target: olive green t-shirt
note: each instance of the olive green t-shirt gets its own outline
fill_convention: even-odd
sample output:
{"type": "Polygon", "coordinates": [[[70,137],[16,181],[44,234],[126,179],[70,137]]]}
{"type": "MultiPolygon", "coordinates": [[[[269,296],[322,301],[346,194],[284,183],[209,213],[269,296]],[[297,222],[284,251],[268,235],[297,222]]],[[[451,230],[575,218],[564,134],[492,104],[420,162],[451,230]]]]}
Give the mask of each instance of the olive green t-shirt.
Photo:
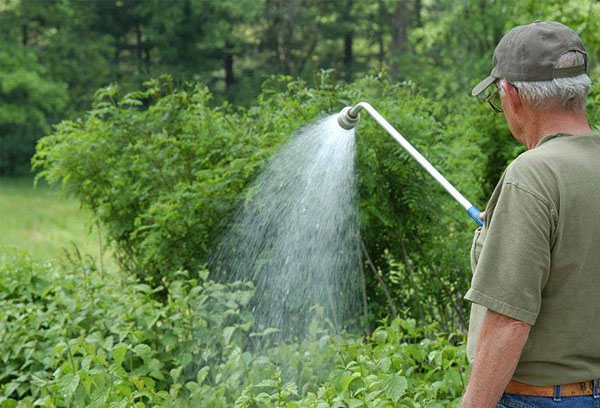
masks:
{"type": "Polygon", "coordinates": [[[473,303],[472,307],[467,349],[469,360],[473,360],[477,337],[486,309],[491,310],[533,325],[513,377],[517,381],[537,385],[553,385],[585,381],[600,377],[600,134],[575,135],[556,134],[543,138],[535,148],[522,154],[509,165],[495,189],[487,206],[485,227],[476,230],[471,253],[471,260],[474,273],[471,288],[464,297],[473,303]]]}

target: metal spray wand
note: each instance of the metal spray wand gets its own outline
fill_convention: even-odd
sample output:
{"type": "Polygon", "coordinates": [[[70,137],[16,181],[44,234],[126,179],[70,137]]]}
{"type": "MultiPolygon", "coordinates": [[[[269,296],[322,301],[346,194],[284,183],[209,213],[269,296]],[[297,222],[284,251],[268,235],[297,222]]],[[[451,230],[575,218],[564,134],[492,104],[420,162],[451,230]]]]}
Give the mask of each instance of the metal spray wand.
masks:
{"type": "Polygon", "coordinates": [[[381,126],[438,182],[442,185],[451,196],[463,206],[472,219],[480,226],[483,226],[483,222],[480,217],[481,211],[473,205],[416,150],[397,130],[367,102],[361,102],[353,107],[349,106],[345,107],[340,113],[338,117],[338,123],[343,128],[349,130],[355,127],[358,123],[360,119],[359,112],[364,109],[381,126]]]}

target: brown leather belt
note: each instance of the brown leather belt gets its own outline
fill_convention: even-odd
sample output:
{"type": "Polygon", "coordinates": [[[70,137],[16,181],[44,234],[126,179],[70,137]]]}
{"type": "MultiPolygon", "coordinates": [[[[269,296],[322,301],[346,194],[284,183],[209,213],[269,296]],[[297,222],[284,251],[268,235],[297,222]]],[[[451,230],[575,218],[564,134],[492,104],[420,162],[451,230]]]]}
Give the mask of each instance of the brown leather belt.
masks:
{"type": "MultiPolygon", "coordinates": [[[[532,396],[538,396],[553,397],[555,392],[555,386],[535,386],[511,380],[504,392],[508,394],[532,396]]],[[[573,383],[561,385],[560,397],[574,396],[593,395],[593,381],[587,381],[585,382],[573,383]]]]}

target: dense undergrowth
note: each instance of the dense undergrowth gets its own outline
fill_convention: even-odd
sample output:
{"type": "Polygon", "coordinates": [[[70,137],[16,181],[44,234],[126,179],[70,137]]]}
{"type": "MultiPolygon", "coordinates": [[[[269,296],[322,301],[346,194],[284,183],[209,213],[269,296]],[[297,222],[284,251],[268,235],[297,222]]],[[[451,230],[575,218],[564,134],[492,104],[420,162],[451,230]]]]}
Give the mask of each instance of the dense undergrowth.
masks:
{"type": "Polygon", "coordinates": [[[267,342],[270,331],[254,333],[251,316],[242,311],[249,299],[253,288],[243,283],[220,284],[207,279],[207,271],[200,271],[194,279],[184,272],[174,273],[172,279],[164,279],[162,285],[168,294],[166,302],[157,301],[152,288],[121,273],[100,274],[91,261],[74,254],[63,265],[42,264],[23,254],[1,255],[0,272],[0,407],[285,407],[421,407],[452,406],[460,396],[467,376],[465,353],[461,335],[443,336],[435,325],[418,326],[414,320],[398,318],[390,322],[383,321],[369,339],[353,335],[331,336],[327,334],[326,323],[319,318],[319,308],[315,307],[315,319],[305,340],[252,351],[250,339],[262,335],[267,342]]]}

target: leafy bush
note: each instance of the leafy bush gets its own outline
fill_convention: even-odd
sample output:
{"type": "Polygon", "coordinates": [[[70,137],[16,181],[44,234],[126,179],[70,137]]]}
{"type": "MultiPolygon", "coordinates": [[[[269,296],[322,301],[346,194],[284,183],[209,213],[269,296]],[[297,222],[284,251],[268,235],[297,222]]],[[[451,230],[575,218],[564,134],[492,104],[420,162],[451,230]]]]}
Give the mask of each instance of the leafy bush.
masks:
{"type": "MultiPolygon", "coordinates": [[[[425,97],[411,83],[393,84],[383,78],[364,78],[349,86],[336,83],[331,72],[323,70],[316,89],[307,88],[306,84],[286,77],[274,78],[266,82],[257,106],[244,110],[235,110],[227,104],[215,108],[209,106],[210,94],[203,86],[190,84],[185,89],[174,89],[168,77],[148,82],[143,90],[119,97],[116,86],[100,90],[93,108],[84,119],[59,123],[54,134],[41,140],[34,161],[42,176],[52,181],[61,181],[87,206],[91,208],[106,226],[109,239],[116,243],[118,256],[125,267],[154,286],[178,269],[198,270],[208,258],[237,203],[243,199],[246,187],[277,148],[301,126],[322,115],[338,112],[342,106],[364,100],[371,101],[421,152],[444,171],[473,202],[483,202],[481,183],[488,166],[482,147],[499,132],[490,132],[478,139],[477,128],[494,129],[498,121],[474,100],[463,104],[478,115],[466,120],[449,117],[445,106],[425,97]]],[[[408,309],[411,316],[427,322],[442,314],[449,329],[464,321],[465,307],[460,298],[469,284],[468,249],[471,225],[461,208],[373,121],[365,117],[357,130],[361,231],[366,250],[390,290],[399,310],[408,309]],[[412,280],[415,275],[422,276],[423,285],[417,291],[412,280]],[[393,257],[401,268],[391,268],[386,251],[393,257]],[[413,287],[411,296],[398,296],[405,287],[413,287]],[[391,271],[406,271],[395,275],[391,271]]],[[[369,272],[367,276],[371,316],[381,318],[389,313],[377,279],[369,272]]]]}
{"type": "MultiPolygon", "coordinates": [[[[177,270],[198,271],[209,258],[236,205],[242,202],[248,185],[280,145],[300,127],[321,116],[338,112],[342,106],[368,100],[473,203],[483,208],[504,167],[523,149],[511,136],[501,115],[492,114],[486,105],[473,98],[435,101],[425,96],[411,83],[391,83],[383,77],[366,77],[350,85],[336,83],[331,71],[323,71],[315,89],[284,76],[267,81],[257,106],[247,109],[234,109],[229,105],[210,107],[211,94],[202,85],[192,84],[176,90],[168,77],[149,81],[143,90],[121,96],[116,86],[99,90],[94,107],[83,120],[61,122],[54,133],[40,141],[34,161],[48,180],[61,182],[104,223],[123,266],[154,287],[177,270]]],[[[385,132],[365,114],[357,130],[357,150],[361,232],[371,320],[389,315],[391,302],[397,310],[408,310],[409,316],[425,323],[441,320],[448,330],[466,327],[467,304],[461,299],[471,280],[468,252],[473,224],[460,206],[385,132]],[[379,280],[386,284],[390,299],[386,300],[379,280]]],[[[591,74],[596,83],[590,97],[591,121],[597,120],[598,69],[591,74]]]]}
{"type": "Polygon", "coordinates": [[[440,335],[435,326],[418,326],[414,320],[397,319],[376,329],[371,339],[331,337],[321,329],[318,318],[313,322],[307,340],[299,344],[280,344],[261,352],[253,351],[246,346],[251,336],[269,337],[269,331],[252,333],[252,318],[240,310],[251,295],[251,288],[241,282],[225,285],[206,280],[206,271],[198,272],[199,278],[191,279],[186,272],[175,273],[173,280],[163,280],[169,299],[164,304],[153,299],[151,288],[122,273],[100,275],[88,260],[75,256],[65,265],[41,264],[27,256],[2,254],[0,260],[0,408],[27,407],[241,407],[452,406],[461,394],[467,365],[461,337],[440,335]]]}
{"type": "Polygon", "coordinates": [[[434,325],[418,328],[414,319],[404,320],[396,317],[389,325],[385,323],[376,329],[369,341],[351,339],[334,344],[337,358],[335,367],[331,370],[326,381],[315,394],[311,392],[299,400],[294,399],[297,394],[294,382],[284,384],[277,375],[272,379],[248,386],[236,402],[236,407],[242,408],[255,407],[336,407],[431,407],[458,406],[468,376],[465,347],[453,345],[462,336],[445,338],[439,337],[427,338],[436,334],[434,325]]]}
{"type": "Polygon", "coordinates": [[[62,179],[85,205],[89,206],[107,226],[110,239],[116,242],[123,265],[143,278],[150,277],[155,285],[163,275],[178,269],[196,269],[205,259],[212,243],[220,234],[222,225],[240,198],[240,193],[271,153],[299,124],[315,114],[314,109],[289,122],[290,117],[299,115],[299,106],[280,110],[255,108],[248,111],[235,112],[228,104],[214,109],[207,104],[211,96],[205,87],[195,85],[186,90],[174,90],[169,79],[148,82],[147,89],[117,98],[118,89],[114,87],[99,90],[94,108],[85,120],[63,122],[57,126],[55,134],[42,140],[39,145],[35,163],[46,166],[43,175],[54,181],[62,179]]]}
{"type": "Polygon", "coordinates": [[[3,254],[0,269],[0,301],[2,305],[0,316],[0,353],[1,359],[0,382],[4,397],[14,397],[31,402],[42,399],[44,406],[108,406],[114,401],[165,400],[162,392],[169,389],[176,394],[178,389],[198,380],[212,382],[220,376],[223,383],[235,390],[240,383],[226,373],[208,372],[208,368],[233,360],[237,348],[232,340],[241,331],[247,331],[252,325],[251,318],[239,311],[251,298],[251,290],[246,284],[236,283],[225,285],[206,280],[208,273],[203,270],[196,279],[190,279],[185,272],[173,274],[178,280],[163,282],[168,293],[167,304],[158,303],[152,295],[155,290],[144,284],[139,284],[130,277],[119,275],[99,276],[91,263],[75,257],[76,263],[65,269],[48,264],[40,265],[28,257],[11,257],[3,254]]]}

